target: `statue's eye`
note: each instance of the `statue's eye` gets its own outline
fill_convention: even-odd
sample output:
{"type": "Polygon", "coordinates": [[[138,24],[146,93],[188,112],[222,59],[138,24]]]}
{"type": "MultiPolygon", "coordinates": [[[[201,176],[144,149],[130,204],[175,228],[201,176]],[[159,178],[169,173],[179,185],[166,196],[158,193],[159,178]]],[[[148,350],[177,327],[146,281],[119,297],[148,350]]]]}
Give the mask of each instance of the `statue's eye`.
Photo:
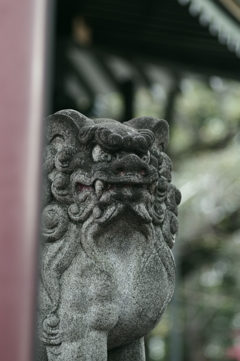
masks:
{"type": "Polygon", "coordinates": [[[93,148],[92,152],[92,156],[94,161],[97,162],[110,162],[112,158],[111,154],[107,152],[106,152],[98,145],[97,145],[93,148]]]}
{"type": "Polygon", "coordinates": [[[149,163],[150,161],[150,154],[148,150],[147,154],[143,154],[141,157],[141,158],[144,162],[149,163]]]}

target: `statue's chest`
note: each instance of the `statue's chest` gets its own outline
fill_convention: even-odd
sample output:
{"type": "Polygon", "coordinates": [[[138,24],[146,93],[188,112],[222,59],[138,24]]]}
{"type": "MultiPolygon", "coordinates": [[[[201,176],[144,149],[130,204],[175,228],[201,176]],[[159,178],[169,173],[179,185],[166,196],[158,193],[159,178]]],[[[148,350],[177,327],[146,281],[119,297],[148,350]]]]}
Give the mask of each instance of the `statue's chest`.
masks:
{"type": "Polygon", "coordinates": [[[87,249],[81,249],[79,253],[74,259],[72,263],[61,279],[62,297],[68,297],[68,304],[76,302],[76,308],[80,309],[77,304],[81,303],[81,310],[84,302],[88,304],[106,299],[105,294],[108,294],[109,301],[120,304],[131,297],[135,298],[134,294],[139,286],[138,282],[141,272],[149,258],[154,251],[153,244],[141,233],[131,229],[126,227],[116,227],[87,240],[87,249]]]}
{"type": "Polygon", "coordinates": [[[114,283],[120,298],[126,297],[133,293],[136,286],[136,282],[144,262],[149,256],[150,252],[149,251],[152,246],[150,241],[140,232],[133,230],[124,223],[99,236],[95,241],[95,248],[98,259],[103,266],[104,269],[112,275],[112,279],[114,283]]]}
{"type": "MultiPolygon", "coordinates": [[[[172,281],[169,277],[169,273],[156,250],[153,240],[149,240],[142,233],[123,228],[116,227],[109,232],[102,233],[92,240],[91,257],[85,252],[79,252],[68,269],[62,277],[61,283],[62,295],[62,300],[60,308],[61,318],[64,322],[63,329],[76,328],[78,323],[83,323],[92,327],[92,310],[98,309],[99,319],[94,320],[94,327],[103,326],[111,332],[109,336],[110,344],[115,345],[118,334],[124,332],[127,338],[139,332],[137,325],[141,325],[140,330],[151,329],[158,320],[166,306],[166,302],[169,297],[169,285],[172,281]]],[[[78,331],[72,329],[72,334],[77,335],[78,331]]],[[[165,246],[163,251],[168,250],[165,246]]]]}

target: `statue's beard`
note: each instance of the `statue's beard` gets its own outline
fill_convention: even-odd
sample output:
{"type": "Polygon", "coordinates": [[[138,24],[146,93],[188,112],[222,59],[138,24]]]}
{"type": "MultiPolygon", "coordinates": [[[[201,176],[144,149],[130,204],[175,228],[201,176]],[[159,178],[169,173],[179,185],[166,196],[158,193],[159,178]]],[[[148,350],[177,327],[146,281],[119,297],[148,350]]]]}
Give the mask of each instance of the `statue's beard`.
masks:
{"type": "Polygon", "coordinates": [[[116,201],[110,205],[111,204],[100,204],[96,206],[93,210],[93,215],[97,224],[104,225],[108,224],[116,219],[124,216],[128,222],[134,221],[135,222],[147,223],[151,223],[152,219],[151,214],[151,204],[149,203],[146,204],[141,202],[136,203],[116,201]]]}
{"type": "MultiPolygon", "coordinates": [[[[108,189],[101,197],[97,197],[93,189],[89,187],[81,191],[81,195],[78,193],[78,202],[74,204],[79,210],[81,227],[79,230],[80,239],[82,247],[85,252],[90,258],[94,259],[101,269],[108,267],[104,261],[99,250],[99,245],[98,240],[100,235],[114,228],[120,220],[123,232],[125,232],[124,227],[129,231],[130,228],[136,229],[148,240],[154,239],[153,232],[152,216],[155,198],[155,195],[151,194],[148,190],[141,186],[136,189],[134,185],[130,186],[126,185],[126,187],[117,186],[108,189]]],[[[110,235],[115,233],[110,231],[110,235]]],[[[78,220],[75,217],[75,222],[78,220]]]]}
{"type": "Polygon", "coordinates": [[[68,213],[71,219],[76,222],[85,222],[91,215],[96,223],[103,226],[122,216],[128,217],[130,221],[145,223],[151,223],[152,219],[152,213],[154,198],[155,198],[153,193],[149,192],[149,188],[145,186],[132,184],[126,184],[122,185],[113,185],[100,194],[92,187],[81,188],[81,192],[78,192],[75,197],[75,201],[68,209],[68,213]]]}
{"type": "Polygon", "coordinates": [[[136,185],[130,184],[127,184],[118,186],[113,185],[104,193],[103,193],[93,210],[93,215],[97,223],[102,225],[107,224],[114,221],[115,219],[123,216],[130,221],[138,221],[144,223],[151,223],[152,219],[151,215],[152,213],[152,205],[154,200],[154,196],[150,193],[147,187],[136,185]]]}

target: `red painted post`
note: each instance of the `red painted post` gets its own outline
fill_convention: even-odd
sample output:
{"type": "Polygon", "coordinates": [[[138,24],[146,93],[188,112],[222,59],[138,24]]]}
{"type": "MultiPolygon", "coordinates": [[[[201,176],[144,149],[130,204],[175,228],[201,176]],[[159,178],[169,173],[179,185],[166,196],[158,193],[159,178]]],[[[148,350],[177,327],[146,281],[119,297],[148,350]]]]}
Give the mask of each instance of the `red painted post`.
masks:
{"type": "Polygon", "coordinates": [[[1,0],[0,5],[0,356],[2,361],[30,361],[32,357],[32,349],[34,330],[34,306],[36,287],[36,248],[38,235],[39,171],[39,165],[41,141],[41,121],[43,114],[44,81],[45,43],[47,4],[47,0],[1,0]]]}

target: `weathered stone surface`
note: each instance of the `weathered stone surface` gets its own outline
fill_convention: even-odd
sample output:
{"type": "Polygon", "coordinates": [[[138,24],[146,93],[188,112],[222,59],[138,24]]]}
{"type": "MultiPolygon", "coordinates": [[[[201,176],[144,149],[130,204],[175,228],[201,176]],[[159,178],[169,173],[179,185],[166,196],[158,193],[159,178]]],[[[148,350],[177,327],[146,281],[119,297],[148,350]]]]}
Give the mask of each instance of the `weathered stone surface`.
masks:
{"type": "Polygon", "coordinates": [[[151,117],[135,118],[123,124],[109,119],[99,119],[91,120],[74,110],[65,110],[54,114],[46,119],[46,140],[44,170],[44,207],[42,215],[42,232],[43,236],[39,302],[39,341],[38,360],[61,361],[145,361],[143,337],[158,323],[172,296],[174,288],[175,266],[171,251],[178,228],[177,215],[177,206],[180,202],[180,193],[171,183],[172,164],[165,152],[168,141],[168,123],[151,117]]]}

